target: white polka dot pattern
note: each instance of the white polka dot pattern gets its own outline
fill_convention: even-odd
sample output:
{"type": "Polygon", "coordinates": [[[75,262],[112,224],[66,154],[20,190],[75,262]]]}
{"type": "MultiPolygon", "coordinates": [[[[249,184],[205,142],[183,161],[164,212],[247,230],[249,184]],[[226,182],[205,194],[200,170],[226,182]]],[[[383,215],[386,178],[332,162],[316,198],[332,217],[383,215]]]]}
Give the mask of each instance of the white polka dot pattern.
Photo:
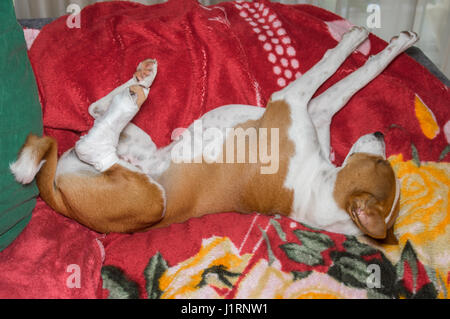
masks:
{"type": "Polygon", "coordinates": [[[254,3],[238,1],[234,5],[239,12],[239,14],[251,27],[254,33],[256,33],[269,62],[273,64],[272,70],[275,76],[276,82],[278,86],[283,87],[289,82],[302,75],[299,71],[299,62],[296,58],[296,51],[291,44],[291,39],[288,35],[281,22],[275,13],[271,12],[271,9],[264,4],[256,2],[254,3]]]}

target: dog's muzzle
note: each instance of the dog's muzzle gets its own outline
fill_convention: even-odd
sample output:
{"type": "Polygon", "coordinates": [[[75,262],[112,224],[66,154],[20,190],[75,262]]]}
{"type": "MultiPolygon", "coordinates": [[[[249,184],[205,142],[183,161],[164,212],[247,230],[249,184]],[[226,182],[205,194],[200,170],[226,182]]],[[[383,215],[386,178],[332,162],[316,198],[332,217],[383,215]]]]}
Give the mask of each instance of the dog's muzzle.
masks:
{"type": "Polygon", "coordinates": [[[378,156],[380,156],[384,159],[386,159],[384,137],[383,133],[379,132],[375,132],[361,136],[354,144],[346,157],[342,166],[345,166],[349,157],[355,153],[366,153],[378,156]]]}

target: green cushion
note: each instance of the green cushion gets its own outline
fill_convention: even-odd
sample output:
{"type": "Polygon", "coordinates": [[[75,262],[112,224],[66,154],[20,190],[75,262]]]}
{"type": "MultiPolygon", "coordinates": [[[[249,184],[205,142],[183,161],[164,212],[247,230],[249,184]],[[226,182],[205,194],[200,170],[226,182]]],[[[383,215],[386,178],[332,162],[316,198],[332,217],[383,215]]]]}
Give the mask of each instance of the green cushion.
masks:
{"type": "Polygon", "coordinates": [[[9,164],[14,161],[29,132],[41,135],[43,130],[42,121],[42,115],[35,78],[27,54],[27,50],[22,29],[16,20],[12,0],[0,0],[0,7],[0,251],[9,245],[20,233],[28,223],[31,217],[31,213],[35,205],[38,190],[34,182],[26,186],[21,185],[15,181],[9,170],[9,164]]]}

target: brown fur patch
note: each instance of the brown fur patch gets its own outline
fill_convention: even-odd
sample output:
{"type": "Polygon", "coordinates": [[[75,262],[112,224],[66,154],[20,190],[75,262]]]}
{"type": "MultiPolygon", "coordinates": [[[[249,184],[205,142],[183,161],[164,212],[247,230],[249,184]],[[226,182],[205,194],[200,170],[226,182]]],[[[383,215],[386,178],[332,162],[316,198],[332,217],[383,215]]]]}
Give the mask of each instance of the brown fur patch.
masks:
{"type": "MultiPolygon", "coordinates": [[[[266,128],[268,133],[267,140],[269,144],[272,138],[270,128],[279,128],[279,148],[278,171],[274,174],[261,174],[261,166],[268,166],[259,161],[259,142],[257,150],[257,163],[204,163],[200,164],[192,163],[172,164],[158,181],[162,184],[166,191],[167,197],[167,209],[165,218],[155,226],[160,227],[176,222],[182,222],[192,217],[198,217],[206,214],[219,212],[232,211],[247,213],[256,211],[267,214],[279,213],[285,215],[290,214],[292,208],[293,196],[292,191],[285,189],[283,185],[287,172],[288,161],[294,150],[293,143],[287,138],[287,130],[291,124],[289,107],[284,101],[270,102],[265,112],[261,119],[254,121],[249,121],[237,126],[245,130],[249,128],[266,128]]],[[[228,138],[223,147],[223,159],[226,160],[226,143],[230,142],[228,138]]],[[[237,159],[237,143],[234,142],[234,159],[237,159]]],[[[246,162],[249,158],[250,151],[246,142],[246,162]]]]}
{"type": "Polygon", "coordinates": [[[146,229],[161,219],[164,208],[164,198],[161,189],[155,184],[150,182],[146,175],[131,171],[115,163],[110,169],[101,174],[89,176],[82,176],[74,174],[65,174],[57,177],[56,184],[61,193],[68,208],[68,215],[82,224],[101,233],[118,232],[133,232],[146,229]]]}

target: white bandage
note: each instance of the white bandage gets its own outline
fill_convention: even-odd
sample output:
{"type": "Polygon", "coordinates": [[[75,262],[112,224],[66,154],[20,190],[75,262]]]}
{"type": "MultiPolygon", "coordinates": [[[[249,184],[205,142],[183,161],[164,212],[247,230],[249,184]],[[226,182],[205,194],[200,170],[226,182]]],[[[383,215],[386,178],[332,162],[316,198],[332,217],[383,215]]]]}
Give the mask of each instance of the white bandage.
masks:
{"type": "MultiPolygon", "coordinates": [[[[151,86],[156,76],[157,72],[157,61],[154,59],[149,59],[148,61],[151,61],[153,64],[152,69],[149,75],[137,83],[143,87],[148,88],[151,86]]],[[[140,63],[138,66],[137,70],[141,70],[143,66],[142,66],[144,62],[147,62],[147,59],[146,61],[140,63]]]]}
{"type": "Polygon", "coordinates": [[[129,91],[129,89],[127,89],[116,95],[112,100],[111,104],[107,110],[102,116],[95,120],[94,125],[89,132],[76,143],[75,150],[79,159],[93,166],[98,170],[103,172],[119,161],[116,151],[120,134],[125,127],[137,113],[139,109],[129,91]]]}

